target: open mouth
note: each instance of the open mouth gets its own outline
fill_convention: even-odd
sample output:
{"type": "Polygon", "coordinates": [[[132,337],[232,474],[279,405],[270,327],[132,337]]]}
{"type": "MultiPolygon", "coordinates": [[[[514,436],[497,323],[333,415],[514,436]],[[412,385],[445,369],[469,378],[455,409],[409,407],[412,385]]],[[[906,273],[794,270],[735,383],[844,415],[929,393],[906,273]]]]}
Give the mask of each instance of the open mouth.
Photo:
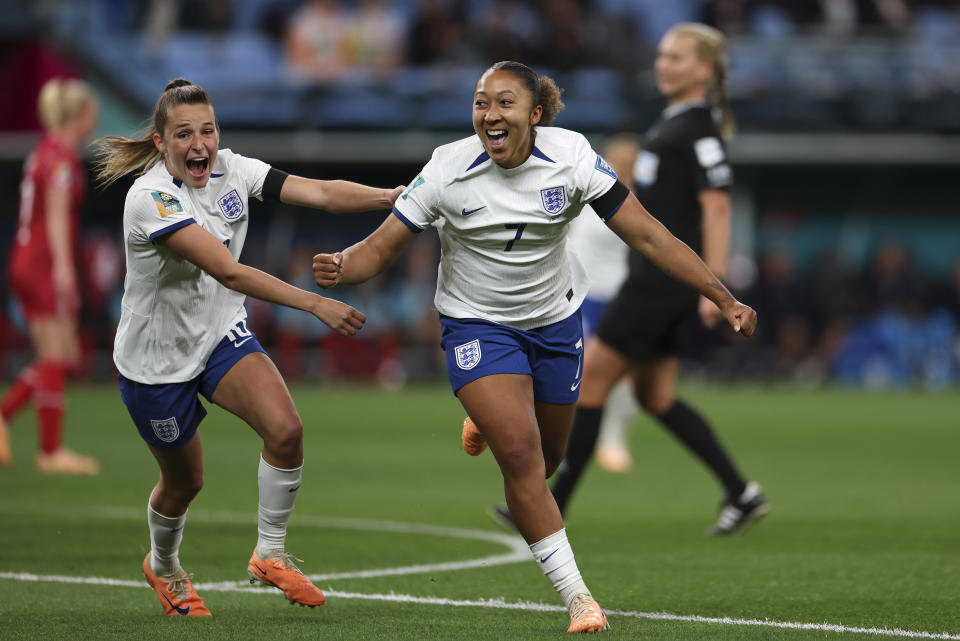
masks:
{"type": "Polygon", "coordinates": [[[203,177],[206,173],[208,165],[208,158],[194,158],[186,161],[186,167],[191,177],[198,178],[203,177]]]}
{"type": "Polygon", "coordinates": [[[507,134],[506,130],[500,129],[489,129],[485,132],[490,149],[496,151],[502,150],[506,144],[507,134]]]}

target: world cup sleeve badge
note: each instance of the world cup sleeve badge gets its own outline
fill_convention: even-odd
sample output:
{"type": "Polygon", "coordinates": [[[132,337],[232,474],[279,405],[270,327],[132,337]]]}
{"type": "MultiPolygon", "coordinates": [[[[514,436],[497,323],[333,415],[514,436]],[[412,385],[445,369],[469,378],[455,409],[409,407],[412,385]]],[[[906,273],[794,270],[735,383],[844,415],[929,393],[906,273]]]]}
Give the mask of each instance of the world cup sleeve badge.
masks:
{"type": "Polygon", "coordinates": [[[455,354],[458,367],[463,370],[468,370],[474,368],[479,362],[481,358],[481,350],[478,338],[467,343],[460,345],[455,348],[455,354]]]}
{"type": "Polygon", "coordinates": [[[564,209],[566,203],[565,186],[557,186],[540,190],[542,204],[546,212],[552,215],[556,215],[564,209]]]}
{"type": "Polygon", "coordinates": [[[231,221],[235,221],[242,215],[244,208],[244,204],[236,189],[233,189],[218,199],[217,204],[224,219],[231,221]]]}
{"type": "Polygon", "coordinates": [[[151,191],[151,196],[161,218],[164,218],[170,215],[182,212],[183,210],[182,206],[176,197],[168,193],[157,191],[151,191]]]}

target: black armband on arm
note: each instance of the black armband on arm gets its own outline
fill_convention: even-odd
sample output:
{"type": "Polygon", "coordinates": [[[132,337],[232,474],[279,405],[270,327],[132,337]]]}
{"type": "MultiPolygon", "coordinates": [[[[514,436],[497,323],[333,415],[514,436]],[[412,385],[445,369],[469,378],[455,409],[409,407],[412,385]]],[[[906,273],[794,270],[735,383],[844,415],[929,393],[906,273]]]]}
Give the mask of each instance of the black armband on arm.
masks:
{"type": "Polygon", "coordinates": [[[607,192],[594,200],[590,204],[599,217],[606,221],[616,213],[629,195],[630,191],[619,179],[607,192]]]}
{"type": "Polygon", "coordinates": [[[279,201],[282,187],[289,174],[281,170],[271,167],[269,170],[262,187],[261,194],[264,198],[268,198],[279,201]]]}

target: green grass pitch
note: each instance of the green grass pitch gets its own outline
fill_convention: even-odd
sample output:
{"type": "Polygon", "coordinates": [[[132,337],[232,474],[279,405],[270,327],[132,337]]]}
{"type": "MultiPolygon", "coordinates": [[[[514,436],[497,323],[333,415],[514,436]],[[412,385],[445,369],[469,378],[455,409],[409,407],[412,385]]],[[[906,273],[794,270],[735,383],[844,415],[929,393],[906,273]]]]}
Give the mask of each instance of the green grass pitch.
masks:
{"type": "MultiPolygon", "coordinates": [[[[100,458],[104,472],[97,478],[44,477],[33,469],[36,435],[29,411],[11,426],[14,466],[0,470],[0,639],[563,639],[568,620],[554,591],[519,542],[503,533],[484,513],[489,504],[502,501],[502,483],[490,453],[471,459],[459,449],[462,410],[445,385],[412,386],[396,394],[363,387],[296,386],[292,390],[306,429],[306,468],[286,546],[328,595],[327,605],[316,609],[290,607],[280,594],[246,584],[246,563],[255,541],[256,481],[259,441],[251,429],[216,407],[202,425],[206,484],[189,513],[180,557],[214,616],[211,620],[168,619],[139,573],[147,548],[146,501],[157,475],[154,461],[136,433],[113,385],[70,388],[66,444],[100,458]]],[[[752,386],[687,386],[683,396],[708,414],[748,477],[761,481],[771,499],[772,513],[744,535],[718,540],[702,535],[715,518],[721,493],[710,475],[650,419],[638,418],[630,440],[637,464],[628,474],[612,475],[592,466],[571,506],[567,527],[583,576],[611,618],[610,639],[865,639],[910,637],[960,639],[960,392],[864,392],[752,386]]]]}

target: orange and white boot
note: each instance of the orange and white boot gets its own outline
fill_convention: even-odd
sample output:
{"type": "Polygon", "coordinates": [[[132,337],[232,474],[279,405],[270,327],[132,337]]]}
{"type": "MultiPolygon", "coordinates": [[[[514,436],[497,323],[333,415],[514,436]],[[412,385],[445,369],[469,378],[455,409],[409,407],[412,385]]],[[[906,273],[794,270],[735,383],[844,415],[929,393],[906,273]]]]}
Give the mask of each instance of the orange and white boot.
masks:
{"type": "Polygon", "coordinates": [[[468,455],[477,456],[483,453],[488,446],[484,436],[479,430],[471,418],[467,417],[464,421],[461,435],[463,448],[468,455]]]}
{"type": "Polygon", "coordinates": [[[154,574],[149,565],[150,552],[149,551],[143,562],[142,570],[148,584],[152,587],[159,597],[165,612],[168,616],[190,616],[195,617],[210,616],[212,615],[194,589],[191,581],[193,574],[187,575],[182,569],[169,577],[162,577],[154,574]]]}
{"type": "Polygon", "coordinates": [[[276,551],[264,559],[260,559],[255,548],[248,565],[248,573],[251,583],[259,582],[280,589],[291,603],[312,607],[320,606],[325,603],[325,597],[322,591],[310,582],[293,561],[304,562],[284,551],[276,551]]]}
{"type": "Polygon", "coordinates": [[[575,596],[569,607],[571,621],[567,633],[574,633],[597,632],[610,630],[605,614],[591,595],[582,593],[575,596]]]}

